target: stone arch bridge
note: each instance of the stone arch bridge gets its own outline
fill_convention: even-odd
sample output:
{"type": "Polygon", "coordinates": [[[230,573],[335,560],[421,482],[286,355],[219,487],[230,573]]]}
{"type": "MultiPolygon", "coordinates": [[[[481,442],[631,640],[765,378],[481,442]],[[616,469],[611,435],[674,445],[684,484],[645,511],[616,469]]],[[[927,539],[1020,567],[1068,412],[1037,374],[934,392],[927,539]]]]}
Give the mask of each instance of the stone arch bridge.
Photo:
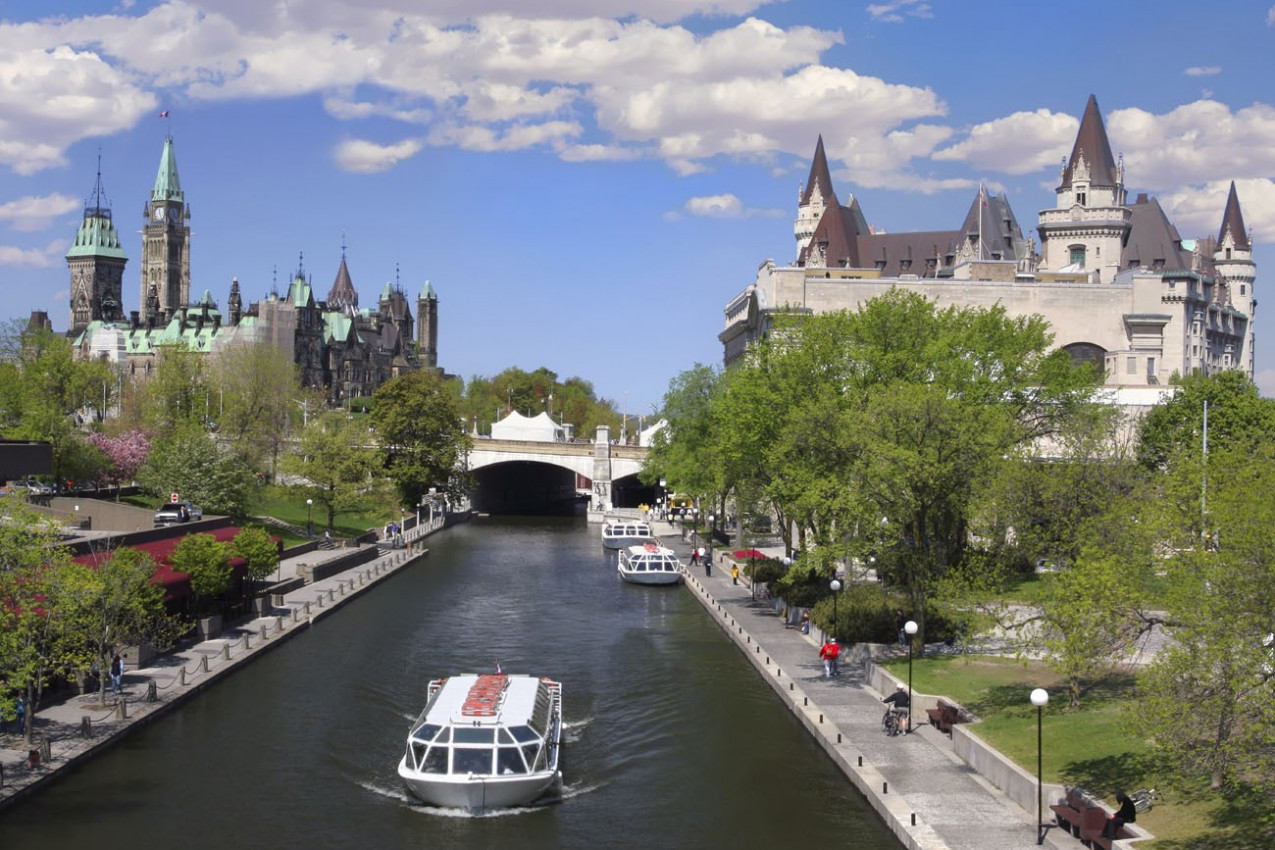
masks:
{"type": "Polygon", "coordinates": [[[510,440],[475,437],[468,458],[468,468],[478,481],[472,499],[475,509],[497,512],[514,512],[552,508],[589,498],[589,521],[601,521],[605,513],[617,507],[633,507],[642,503],[655,503],[655,489],[644,485],[636,479],[650,453],[648,448],[614,444],[610,443],[608,428],[602,426],[594,442],[562,442],[510,440]]]}

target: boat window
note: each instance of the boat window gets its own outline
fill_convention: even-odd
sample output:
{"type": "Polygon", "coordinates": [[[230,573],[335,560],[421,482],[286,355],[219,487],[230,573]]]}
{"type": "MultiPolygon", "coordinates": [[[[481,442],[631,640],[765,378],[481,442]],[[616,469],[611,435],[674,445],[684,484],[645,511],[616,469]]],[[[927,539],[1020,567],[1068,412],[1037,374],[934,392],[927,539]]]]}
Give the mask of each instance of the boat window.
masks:
{"type": "Polygon", "coordinates": [[[414,770],[418,770],[426,749],[425,745],[418,743],[410,743],[407,749],[406,758],[407,764],[414,770]]]}
{"type": "Polygon", "coordinates": [[[516,726],[509,729],[515,739],[520,742],[538,742],[540,736],[530,728],[526,726],[516,726]]]}
{"type": "Polygon", "coordinates": [[[497,752],[497,774],[502,775],[519,774],[526,773],[527,769],[517,747],[498,747],[497,752]]]}
{"type": "Polygon", "coordinates": [[[538,770],[535,766],[539,749],[539,744],[530,744],[522,746],[522,751],[527,764],[531,770],[538,770]]]}
{"type": "Polygon", "coordinates": [[[514,739],[507,729],[502,727],[498,732],[498,743],[505,744],[511,744],[515,743],[514,739]]]}
{"type": "Polygon", "coordinates": [[[435,746],[431,747],[423,762],[421,769],[423,773],[440,774],[446,774],[448,771],[448,760],[449,748],[445,746],[435,746]]]}
{"type": "Polygon", "coordinates": [[[413,733],[413,737],[417,740],[428,743],[432,742],[441,727],[437,725],[429,724],[423,724],[413,733]]]}
{"type": "Polygon", "coordinates": [[[494,729],[490,727],[453,727],[453,742],[460,744],[492,744],[494,740],[494,729]]]}
{"type": "Polygon", "coordinates": [[[491,748],[454,748],[452,774],[491,774],[493,754],[491,748]]]}

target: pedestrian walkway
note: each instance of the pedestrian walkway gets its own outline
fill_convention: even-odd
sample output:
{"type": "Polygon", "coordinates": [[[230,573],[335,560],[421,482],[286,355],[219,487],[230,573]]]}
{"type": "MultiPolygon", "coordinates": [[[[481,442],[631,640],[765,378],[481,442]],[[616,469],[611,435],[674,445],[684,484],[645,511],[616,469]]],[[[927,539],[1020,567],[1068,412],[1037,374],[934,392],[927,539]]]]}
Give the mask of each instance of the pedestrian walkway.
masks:
{"type": "MultiPolygon", "coordinates": [[[[753,601],[751,586],[742,578],[732,585],[728,564],[719,554],[709,577],[701,568],[686,568],[687,587],[749,657],[767,683],[778,693],[830,756],[840,766],[906,848],[917,850],[1031,850],[1038,847],[1036,815],[1025,811],[956,757],[946,736],[929,725],[918,725],[912,734],[888,738],[882,733],[883,695],[870,687],[863,665],[843,664],[839,678],[824,678],[815,638],[786,625],[768,601],[753,601]]],[[[657,530],[688,564],[690,546],[671,525],[660,523],[657,530]]],[[[1045,845],[1062,850],[1076,850],[1076,840],[1048,831],[1045,845]]]]}
{"type": "MultiPolygon", "coordinates": [[[[276,596],[274,607],[263,615],[231,627],[214,637],[157,657],[145,667],[125,670],[122,693],[118,698],[107,689],[104,702],[98,693],[79,695],[42,707],[34,717],[32,748],[27,748],[18,734],[0,734],[0,809],[54,779],[57,775],[119,741],[124,735],[173,709],[237,667],[304,630],[357,595],[429,554],[416,541],[442,526],[441,519],[434,528],[423,525],[404,533],[404,548],[390,552],[352,568],[276,596]]],[[[274,577],[282,581],[297,576],[300,567],[350,555],[350,549],[315,551],[281,561],[274,577]]]]}

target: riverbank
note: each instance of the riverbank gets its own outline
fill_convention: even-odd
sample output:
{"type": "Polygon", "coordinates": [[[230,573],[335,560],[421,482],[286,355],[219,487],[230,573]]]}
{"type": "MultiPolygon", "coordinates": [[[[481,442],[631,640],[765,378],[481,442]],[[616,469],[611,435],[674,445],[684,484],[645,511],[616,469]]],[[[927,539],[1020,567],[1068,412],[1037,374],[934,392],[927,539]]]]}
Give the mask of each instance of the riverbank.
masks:
{"type": "MultiPolygon", "coordinates": [[[[0,735],[0,810],[45,787],[68,771],[122,740],[135,730],[164,715],[286,640],[295,636],[368,589],[429,555],[418,542],[446,526],[440,516],[437,522],[413,528],[403,534],[402,548],[386,551],[360,564],[271,597],[273,605],[265,614],[228,628],[214,638],[187,645],[151,660],[145,667],[125,670],[122,693],[118,697],[108,692],[104,704],[97,693],[77,695],[43,707],[35,714],[31,748],[26,748],[17,734],[0,735]]],[[[313,550],[281,561],[277,575],[284,580],[306,575],[323,575],[322,565],[349,557],[351,549],[313,550]]]]}
{"type": "MultiPolygon", "coordinates": [[[[891,738],[881,734],[883,673],[865,658],[854,658],[836,679],[823,678],[816,639],[786,625],[769,601],[755,600],[745,578],[732,584],[728,565],[720,555],[709,577],[698,567],[686,567],[686,586],[751,662],[757,671],[874,808],[904,847],[914,850],[1028,850],[1039,847],[1033,788],[1033,811],[1028,812],[957,756],[951,740],[934,727],[918,724],[912,734],[891,738]]],[[[659,524],[661,534],[688,564],[690,547],[672,526],[659,524]]],[[[1059,850],[1075,850],[1081,845],[1073,838],[1050,829],[1044,843],[1059,850]]]]}

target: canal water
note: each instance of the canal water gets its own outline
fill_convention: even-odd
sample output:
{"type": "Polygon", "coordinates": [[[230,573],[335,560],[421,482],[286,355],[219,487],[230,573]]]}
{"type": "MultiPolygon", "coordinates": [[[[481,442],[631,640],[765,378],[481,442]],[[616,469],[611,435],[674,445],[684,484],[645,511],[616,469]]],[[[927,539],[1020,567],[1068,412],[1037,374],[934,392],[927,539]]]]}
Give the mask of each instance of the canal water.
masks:
{"type": "Polygon", "coordinates": [[[0,814],[0,847],[367,848],[768,848],[811,846],[883,850],[898,846],[855,790],[683,588],[644,588],[620,583],[597,531],[581,519],[479,518],[428,539],[431,554],[97,758],[59,783],[0,814]],[[551,676],[563,682],[567,727],[563,798],[549,805],[480,817],[418,805],[403,791],[395,771],[409,725],[423,705],[426,680],[456,672],[494,672],[497,662],[504,671],[551,676]]]}

